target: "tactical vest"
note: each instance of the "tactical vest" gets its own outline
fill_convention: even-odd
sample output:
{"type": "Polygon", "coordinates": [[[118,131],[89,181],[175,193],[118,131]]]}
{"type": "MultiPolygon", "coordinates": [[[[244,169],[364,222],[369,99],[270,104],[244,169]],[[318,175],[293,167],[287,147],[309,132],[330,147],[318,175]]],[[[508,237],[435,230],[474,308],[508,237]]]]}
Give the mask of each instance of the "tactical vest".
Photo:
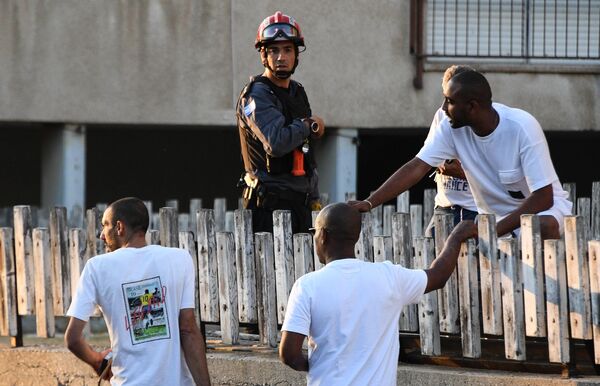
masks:
{"type": "MultiPolygon", "coordinates": [[[[244,88],[238,99],[236,110],[239,130],[241,149],[245,169],[248,173],[257,170],[261,170],[273,175],[282,174],[291,172],[293,164],[293,156],[291,152],[280,157],[274,157],[267,154],[264,149],[263,145],[251,129],[244,121],[241,116],[241,101],[249,91],[255,82],[260,82],[267,85],[283,106],[283,114],[285,118],[285,126],[290,125],[294,119],[310,117],[311,113],[310,107],[307,96],[302,86],[296,82],[296,92],[294,96],[290,95],[289,91],[277,86],[267,78],[263,76],[257,76],[250,81],[244,88]]],[[[309,151],[304,156],[304,169],[308,177],[312,176],[313,170],[316,166],[312,145],[309,138],[309,151]]],[[[301,149],[302,145],[297,148],[301,149]]]]}

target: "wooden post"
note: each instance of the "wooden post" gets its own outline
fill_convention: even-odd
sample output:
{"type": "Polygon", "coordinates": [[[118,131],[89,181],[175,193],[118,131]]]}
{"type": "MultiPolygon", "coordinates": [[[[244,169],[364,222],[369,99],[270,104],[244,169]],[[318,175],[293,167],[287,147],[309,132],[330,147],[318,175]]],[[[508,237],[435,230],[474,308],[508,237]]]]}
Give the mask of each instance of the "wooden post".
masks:
{"type": "Polygon", "coordinates": [[[357,200],[357,196],[355,192],[346,192],[345,195],[345,201],[357,200]]]}
{"type": "Polygon", "coordinates": [[[498,240],[498,246],[500,253],[500,263],[502,278],[502,296],[505,350],[506,359],[521,360],[526,360],[524,318],[521,275],[519,271],[521,266],[519,262],[516,239],[511,239],[504,238],[498,240]]]}
{"type": "Polygon", "coordinates": [[[220,320],[222,336],[222,340],[224,344],[237,344],[239,340],[238,303],[237,296],[235,246],[233,233],[228,232],[217,232],[216,236],[219,285],[219,297],[221,301],[220,312],[220,320]]]}
{"type": "Polygon", "coordinates": [[[97,208],[94,208],[86,210],[86,221],[87,225],[86,234],[86,254],[85,259],[86,261],[93,257],[97,255],[99,250],[99,246],[102,241],[98,239],[100,238],[101,227],[99,215],[97,208]]]}
{"type": "Polygon", "coordinates": [[[179,248],[186,250],[190,254],[194,267],[195,286],[194,293],[194,297],[195,307],[194,311],[196,318],[197,323],[201,323],[200,312],[199,290],[198,271],[198,257],[193,233],[189,231],[180,231],[178,236],[179,240],[179,248]]]}
{"type": "MultiPolygon", "coordinates": [[[[477,358],[481,357],[481,335],[479,319],[479,314],[480,310],[479,301],[478,266],[475,243],[473,239],[469,239],[462,244],[458,262],[458,288],[460,307],[460,315],[462,350],[464,357],[473,358],[477,358]]],[[[436,234],[438,229],[436,226],[436,234]]]]}
{"type": "Polygon", "coordinates": [[[76,204],[71,208],[71,212],[68,218],[68,228],[75,228],[79,227],[79,228],[83,226],[83,209],[80,205],[76,204]]]}
{"type": "MultiPolygon", "coordinates": [[[[313,246],[314,268],[315,271],[321,269],[324,265],[319,261],[319,257],[318,257],[316,245],[315,240],[313,235],[312,245],[313,243],[313,246]]],[[[319,211],[312,211],[312,225],[314,228],[315,224],[316,218],[318,215],[319,211]]]]}
{"type": "MultiPolygon", "coordinates": [[[[432,291],[422,296],[420,301],[418,313],[419,317],[419,330],[421,345],[421,353],[424,355],[441,355],[441,349],[437,295],[437,291],[432,291]]],[[[434,246],[433,239],[419,237],[414,239],[415,243],[415,257],[418,262],[418,268],[428,268],[434,259],[434,246]]]]}
{"type": "Polygon", "coordinates": [[[254,244],[252,226],[252,214],[251,210],[241,209],[243,210],[235,210],[234,214],[235,243],[237,274],[238,306],[240,321],[248,323],[257,323],[256,297],[256,279],[255,275],[256,269],[255,265],[254,244]]]}
{"type": "Polygon", "coordinates": [[[189,213],[190,217],[189,216],[190,223],[189,228],[194,234],[194,238],[196,241],[197,221],[197,213],[202,207],[202,199],[198,198],[194,198],[190,199],[189,209],[189,213]]]}
{"type": "Polygon", "coordinates": [[[591,239],[600,239],[600,181],[596,181],[592,183],[591,211],[591,239]]]}
{"type": "Polygon", "coordinates": [[[64,316],[71,302],[70,277],[68,255],[67,211],[65,207],[54,207],[50,213],[50,227],[49,231],[51,247],[51,258],[53,281],[53,289],[54,311],[55,316],[64,316]]]}
{"type": "Polygon", "coordinates": [[[216,241],[214,227],[214,211],[210,209],[200,209],[197,214],[198,266],[200,309],[201,318],[203,322],[219,322],[219,299],[217,273],[218,269],[216,250],[216,241]]]}
{"type": "Polygon", "coordinates": [[[227,207],[225,198],[215,198],[213,206],[214,211],[215,223],[215,231],[218,232],[225,230],[226,217],[226,213],[227,207]]]}
{"type": "Polygon", "coordinates": [[[373,236],[374,262],[381,262],[388,261],[393,262],[394,257],[393,254],[393,250],[392,245],[393,247],[392,238],[389,236],[373,236]]]}
{"type": "Polygon", "coordinates": [[[437,189],[424,189],[423,208],[423,231],[424,233],[429,223],[432,218],[434,213],[435,201],[435,197],[437,193],[437,189]]]}
{"type": "Polygon", "coordinates": [[[584,239],[585,234],[584,227],[583,218],[579,216],[565,216],[565,245],[567,268],[567,280],[569,288],[569,299],[570,319],[571,337],[578,339],[592,339],[590,294],[589,273],[587,254],[587,245],[584,239]]]}
{"type": "Polygon", "coordinates": [[[423,206],[419,204],[410,205],[411,225],[411,230],[413,239],[419,237],[423,237],[423,206]]]}
{"type": "Polygon", "coordinates": [[[37,336],[44,338],[54,337],[55,331],[55,319],[53,309],[52,273],[49,236],[47,228],[35,228],[32,235],[33,241],[34,268],[35,284],[35,310],[36,318],[37,336]]]}
{"type": "Polygon", "coordinates": [[[369,211],[365,213],[362,213],[362,219],[361,230],[358,241],[355,245],[355,254],[356,258],[364,261],[373,262],[373,252],[372,241],[373,237],[372,220],[372,215],[369,211]]]}
{"type": "Polygon", "coordinates": [[[383,235],[383,207],[384,206],[380,205],[370,210],[371,215],[372,225],[372,235],[375,236],[379,236],[383,235]]]}
{"type": "Polygon", "coordinates": [[[387,205],[383,206],[383,235],[386,236],[391,236],[392,234],[392,216],[395,212],[395,206],[393,205],[387,205]]]}
{"type": "Polygon", "coordinates": [[[148,230],[146,234],[146,243],[150,245],[160,245],[160,232],[157,230],[148,230]]]}
{"type": "Polygon", "coordinates": [[[277,307],[275,295],[276,291],[274,263],[273,248],[273,237],[271,233],[263,232],[255,234],[256,275],[257,283],[258,324],[261,343],[273,347],[277,347],[277,307]]]}
{"type": "Polygon", "coordinates": [[[536,337],[546,337],[546,322],[544,304],[544,294],[542,241],[540,229],[539,216],[526,214],[521,216],[521,231],[522,269],[524,304],[526,335],[536,337]]]}
{"type": "MultiPolygon", "coordinates": [[[[458,278],[455,269],[444,287],[438,291],[438,301],[440,325],[440,332],[456,334],[460,332],[459,308],[456,300],[458,297],[458,278]]],[[[440,255],[444,247],[446,240],[454,227],[454,218],[453,214],[439,214],[434,215],[435,237],[435,250],[436,256],[440,255]]]]}
{"type": "Polygon", "coordinates": [[[546,301],[547,317],[549,361],[559,363],[570,363],[568,320],[568,301],[566,275],[565,255],[564,244],[563,240],[545,240],[544,245],[545,278],[546,288],[546,301]]]}
{"type": "Polygon", "coordinates": [[[74,228],[69,230],[69,249],[70,271],[70,277],[71,297],[75,296],[75,295],[79,281],[80,275],[85,265],[86,247],[85,232],[80,228],[74,228]]]}
{"type": "Polygon", "coordinates": [[[600,364],[600,240],[588,241],[589,249],[589,257],[590,279],[591,290],[592,324],[593,335],[594,359],[596,364],[600,364]]]}
{"type": "Polygon", "coordinates": [[[15,258],[13,250],[13,232],[12,228],[4,227],[0,229],[0,336],[11,336],[11,346],[15,347],[19,339],[22,347],[22,335],[17,314],[17,295],[15,262],[15,258]]]}
{"type": "Polygon", "coordinates": [[[189,214],[187,213],[179,213],[177,218],[178,224],[178,232],[185,232],[189,231],[189,214]]]}
{"type": "Polygon", "coordinates": [[[159,209],[160,223],[160,241],[162,246],[167,247],[178,247],[178,220],[177,209],[170,207],[164,207],[159,209]]]}
{"type": "Polygon", "coordinates": [[[234,226],[235,228],[234,221],[234,212],[232,211],[226,211],[225,216],[225,230],[229,232],[234,232],[234,226]]]}
{"type": "Polygon", "coordinates": [[[178,213],[179,209],[179,200],[177,199],[167,199],[165,202],[165,207],[167,207],[174,208],[178,213]]]}
{"type": "Polygon", "coordinates": [[[312,238],[311,234],[304,233],[301,233],[293,235],[294,261],[295,271],[295,280],[298,280],[299,278],[307,273],[314,271],[314,264],[312,238]]]}
{"type": "Polygon", "coordinates": [[[479,251],[482,314],[483,324],[483,333],[493,335],[503,335],[503,326],[501,296],[501,279],[498,252],[497,241],[496,221],[494,214],[479,214],[478,219],[479,251]]]}
{"type": "Polygon", "coordinates": [[[29,206],[14,206],[14,234],[16,274],[18,315],[32,315],[35,309],[34,292],[34,271],[32,239],[31,210],[29,206]]]}
{"type": "Polygon", "coordinates": [[[581,216],[584,220],[585,230],[586,228],[586,235],[584,239],[589,240],[592,233],[591,212],[591,199],[586,197],[582,197],[577,199],[577,210],[576,214],[581,216]]]}
{"type": "Polygon", "coordinates": [[[563,183],[562,185],[563,189],[567,192],[568,196],[568,200],[572,202],[573,203],[572,212],[573,215],[576,214],[576,196],[577,198],[576,191],[576,184],[574,183],[563,183]]]}
{"type": "MultiPolygon", "coordinates": [[[[406,268],[413,268],[414,266],[412,261],[413,255],[410,219],[410,214],[406,213],[396,213],[392,215],[392,233],[393,255],[393,263],[402,265],[406,268]]],[[[415,304],[404,305],[400,315],[399,326],[400,331],[406,331],[415,332],[418,328],[418,320],[417,309],[415,304]]]]}
{"type": "Polygon", "coordinates": [[[285,312],[287,305],[288,297],[294,282],[294,274],[293,245],[291,219],[291,215],[289,211],[285,210],[275,210],[273,213],[273,219],[274,227],[273,231],[274,241],[274,248],[276,283],[278,318],[278,322],[282,324],[285,316],[285,312]]]}
{"type": "Polygon", "coordinates": [[[396,212],[401,213],[410,213],[410,208],[409,191],[407,190],[397,196],[397,208],[396,212]]]}

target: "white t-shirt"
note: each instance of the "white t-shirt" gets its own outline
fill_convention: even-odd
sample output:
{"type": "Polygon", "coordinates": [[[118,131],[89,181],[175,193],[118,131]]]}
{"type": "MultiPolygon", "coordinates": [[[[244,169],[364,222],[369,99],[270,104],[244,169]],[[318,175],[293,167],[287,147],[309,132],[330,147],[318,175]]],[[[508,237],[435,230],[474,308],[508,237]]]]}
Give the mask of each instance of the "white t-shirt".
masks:
{"type": "Polygon", "coordinates": [[[179,330],[179,310],[186,308],[194,308],[194,264],[187,250],[150,245],[142,248],[121,248],[113,252],[94,257],[87,262],[82,272],[75,296],[66,315],[85,321],[93,314],[96,304],[100,307],[108,328],[113,356],[111,385],[195,385],[181,350],[179,330]]]}
{"type": "MultiPolygon", "coordinates": [[[[476,212],[477,208],[475,203],[467,181],[463,179],[446,175],[439,173],[435,173],[435,179],[437,186],[437,193],[435,199],[435,207],[450,207],[456,205],[469,210],[476,212]]],[[[433,133],[438,127],[445,116],[445,114],[440,107],[436,113],[430,127],[428,137],[434,135],[433,133]]]]}
{"type": "Polygon", "coordinates": [[[396,385],[399,346],[398,323],[401,310],[404,305],[418,302],[427,285],[427,276],[423,270],[411,270],[389,262],[371,263],[350,258],[332,261],[318,271],[306,274],[296,281],[291,292],[282,329],[308,336],[309,360],[308,385],[396,385]]]}
{"type": "Polygon", "coordinates": [[[436,129],[431,131],[417,157],[433,167],[437,167],[447,159],[460,159],[479,213],[488,214],[496,214],[498,221],[516,209],[530,193],[552,183],[554,198],[553,214],[562,226],[562,217],[571,213],[571,203],[567,200],[568,194],[563,190],[552,163],[547,143],[541,127],[535,118],[525,111],[494,102],[493,106],[500,118],[497,128],[489,136],[479,137],[468,126],[454,129],[450,126],[447,116],[443,116],[436,129]]]}

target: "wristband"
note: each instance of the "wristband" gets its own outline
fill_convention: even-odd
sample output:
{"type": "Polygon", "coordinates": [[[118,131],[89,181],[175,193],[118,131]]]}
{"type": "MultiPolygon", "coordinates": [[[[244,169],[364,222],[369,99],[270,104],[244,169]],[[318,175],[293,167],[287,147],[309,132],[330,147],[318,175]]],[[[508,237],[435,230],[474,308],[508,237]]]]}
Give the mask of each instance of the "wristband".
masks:
{"type": "Polygon", "coordinates": [[[373,208],[373,205],[369,200],[365,199],[366,200],[362,200],[368,203],[370,207],[369,211],[370,210],[374,209],[373,208]]]}
{"type": "Polygon", "coordinates": [[[309,130],[310,129],[312,133],[318,133],[319,129],[319,124],[315,121],[310,118],[305,118],[301,120],[303,121],[301,122],[308,122],[309,126],[309,130]]]}

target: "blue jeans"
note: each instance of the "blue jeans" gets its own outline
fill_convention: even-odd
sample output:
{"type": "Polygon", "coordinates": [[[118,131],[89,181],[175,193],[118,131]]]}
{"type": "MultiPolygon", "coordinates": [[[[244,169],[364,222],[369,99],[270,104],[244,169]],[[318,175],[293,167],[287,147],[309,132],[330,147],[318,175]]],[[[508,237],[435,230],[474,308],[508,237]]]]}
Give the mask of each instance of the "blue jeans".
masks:
{"type": "MultiPolygon", "coordinates": [[[[456,226],[460,221],[465,220],[474,220],[478,213],[474,211],[469,210],[457,205],[449,207],[436,207],[434,210],[434,214],[453,214],[454,218],[454,226],[456,226]]],[[[425,231],[425,237],[435,237],[434,217],[432,217],[425,231]]]]}

